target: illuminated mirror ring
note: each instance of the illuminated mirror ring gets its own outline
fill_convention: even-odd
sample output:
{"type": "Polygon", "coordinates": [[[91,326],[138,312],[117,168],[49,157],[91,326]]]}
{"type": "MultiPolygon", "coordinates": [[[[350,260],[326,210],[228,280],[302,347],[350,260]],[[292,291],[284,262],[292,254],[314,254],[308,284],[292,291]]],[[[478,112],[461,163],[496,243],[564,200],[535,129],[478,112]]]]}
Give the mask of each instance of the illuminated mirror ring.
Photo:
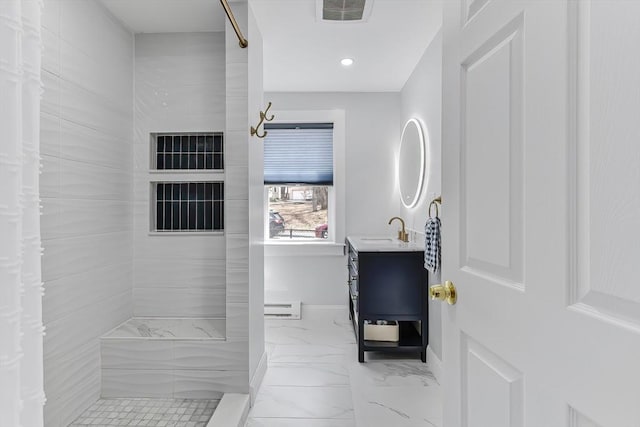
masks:
{"type": "Polygon", "coordinates": [[[402,132],[398,162],[398,178],[401,200],[404,206],[408,208],[415,207],[419,200],[423,187],[425,176],[426,143],[423,128],[419,120],[415,118],[411,118],[406,123],[402,132]]]}

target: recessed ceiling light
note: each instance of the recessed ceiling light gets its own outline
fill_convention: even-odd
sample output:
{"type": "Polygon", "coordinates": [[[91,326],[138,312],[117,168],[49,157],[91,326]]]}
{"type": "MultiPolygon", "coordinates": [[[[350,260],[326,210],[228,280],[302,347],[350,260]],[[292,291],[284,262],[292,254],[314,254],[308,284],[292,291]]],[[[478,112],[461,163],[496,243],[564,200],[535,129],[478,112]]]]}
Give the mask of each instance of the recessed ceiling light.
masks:
{"type": "Polygon", "coordinates": [[[353,59],[349,58],[345,58],[340,61],[343,66],[351,66],[353,63],[354,62],[353,59]]]}

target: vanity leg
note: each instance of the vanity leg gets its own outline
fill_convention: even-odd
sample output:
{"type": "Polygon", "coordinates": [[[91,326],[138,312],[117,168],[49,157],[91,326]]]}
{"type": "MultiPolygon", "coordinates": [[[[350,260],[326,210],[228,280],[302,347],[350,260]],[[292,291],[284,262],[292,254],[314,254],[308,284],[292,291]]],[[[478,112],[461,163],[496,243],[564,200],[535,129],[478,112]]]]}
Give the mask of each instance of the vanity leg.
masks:
{"type": "Polygon", "coordinates": [[[421,354],[421,361],[424,363],[426,363],[427,359],[426,361],[426,351],[422,351],[421,354]]]}
{"type": "Polygon", "coordinates": [[[364,363],[364,348],[363,350],[364,344],[364,321],[361,319],[359,319],[358,324],[358,332],[359,330],[358,339],[358,359],[360,363],[364,363]]]}

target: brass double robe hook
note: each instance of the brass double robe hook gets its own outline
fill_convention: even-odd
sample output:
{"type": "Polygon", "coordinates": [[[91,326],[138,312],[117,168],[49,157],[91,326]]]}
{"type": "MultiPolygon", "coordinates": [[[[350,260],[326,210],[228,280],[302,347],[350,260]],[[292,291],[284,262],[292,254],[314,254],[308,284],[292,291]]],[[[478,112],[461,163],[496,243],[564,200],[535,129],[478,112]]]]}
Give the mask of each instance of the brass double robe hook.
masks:
{"type": "Polygon", "coordinates": [[[255,127],[252,126],[250,130],[251,136],[257,136],[257,137],[262,139],[263,138],[267,135],[267,130],[266,132],[263,128],[263,133],[261,134],[257,133],[259,128],[265,121],[269,122],[273,120],[274,120],[275,116],[272,114],[270,118],[266,116],[267,112],[268,112],[272,105],[272,103],[268,101],[268,105],[264,112],[260,111],[259,116],[260,116],[260,120],[257,126],[255,127]]]}

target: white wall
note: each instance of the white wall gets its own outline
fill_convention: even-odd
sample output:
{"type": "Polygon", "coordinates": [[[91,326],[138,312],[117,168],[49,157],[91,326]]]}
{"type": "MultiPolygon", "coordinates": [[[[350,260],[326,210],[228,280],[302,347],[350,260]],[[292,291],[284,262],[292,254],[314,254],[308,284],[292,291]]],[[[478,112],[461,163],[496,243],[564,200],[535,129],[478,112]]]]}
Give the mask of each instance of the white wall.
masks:
{"type": "Polygon", "coordinates": [[[42,173],[40,185],[43,209],[41,224],[44,252],[42,263],[45,286],[43,314],[46,331],[44,343],[45,391],[48,399],[45,408],[45,426],[50,427],[66,426],[100,395],[99,337],[132,315],[132,219],[131,201],[133,114],[133,37],[95,1],[46,0],[43,17],[43,77],[45,89],[42,101],[41,128],[42,173]]]}
{"type": "MultiPolygon", "coordinates": [[[[135,36],[135,70],[134,223],[134,312],[135,316],[225,317],[226,310],[225,243],[225,235],[172,235],[150,233],[150,182],[194,177],[193,173],[179,174],[172,172],[150,172],[150,132],[225,131],[225,35],[220,33],[207,33],[139,34],[135,36]]],[[[202,179],[224,180],[224,174],[209,171],[197,175],[202,179]]]]}
{"type": "MultiPolygon", "coordinates": [[[[344,158],[345,188],[344,219],[344,228],[346,235],[371,234],[392,234],[396,228],[387,224],[391,217],[399,214],[394,192],[395,186],[394,149],[400,137],[400,98],[399,93],[265,93],[265,101],[273,101],[273,109],[285,111],[344,110],[345,116],[345,153],[344,158]]],[[[346,305],[347,301],[345,258],[341,249],[330,254],[326,250],[320,253],[314,248],[300,248],[283,255],[267,245],[265,249],[265,299],[269,302],[288,300],[300,300],[306,304],[346,305]]]]}
{"type": "MultiPolygon", "coordinates": [[[[426,50],[401,92],[401,127],[408,119],[415,118],[420,120],[424,126],[424,130],[429,136],[428,157],[430,161],[427,166],[423,188],[418,204],[410,209],[403,206],[400,201],[399,190],[396,188],[394,197],[407,226],[412,232],[412,239],[424,239],[424,225],[428,215],[428,208],[431,200],[441,194],[441,131],[442,101],[442,35],[439,31],[426,50]]],[[[429,344],[432,350],[438,358],[442,359],[441,334],[441,302],[430,302],[429,309],[429,344]]],[[[429,274],[429,284],[440,283],[440,274],[433,275],[429,274]]],[[[399,152],[399,143],[394,148],[399,152]]]]}

